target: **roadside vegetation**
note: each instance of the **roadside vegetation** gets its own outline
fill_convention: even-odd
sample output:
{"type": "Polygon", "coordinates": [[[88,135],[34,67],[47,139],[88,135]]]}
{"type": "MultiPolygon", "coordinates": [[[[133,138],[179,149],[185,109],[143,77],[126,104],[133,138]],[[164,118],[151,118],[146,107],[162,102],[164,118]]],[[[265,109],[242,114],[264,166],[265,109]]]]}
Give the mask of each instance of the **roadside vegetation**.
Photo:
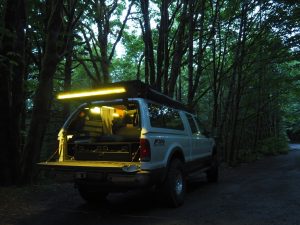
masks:
{"type": "Polygon", "coordinates": [[[55,98],[58,92],[79,89],[95,88],[104,83],[127,80],[141,80],[167,95],[186,104],[196,112],[205,126],[218,141],[222,160],[229,165],[235,166],[244,161],[251,161],[263,156],[279,154],[288,152],[287,144],[290,139],[299,140],[299,131],[300,63],[299,59],[300,5],[299,1],[272,0],[255,1],[223,0],[206,1],[202,0],[126,0],[91,0],[87,1],[75,0],[50,0],[42,1],[6,0],[0,2],[0,92],[1,115],[0,138],[2,146],[8,146],[0,148],[0,185],[25,184],[32,182],[36,176],[36,162],[47,159],[57,149],[57,134],[66,117],[77,104],[59,103],[55,98]]]}

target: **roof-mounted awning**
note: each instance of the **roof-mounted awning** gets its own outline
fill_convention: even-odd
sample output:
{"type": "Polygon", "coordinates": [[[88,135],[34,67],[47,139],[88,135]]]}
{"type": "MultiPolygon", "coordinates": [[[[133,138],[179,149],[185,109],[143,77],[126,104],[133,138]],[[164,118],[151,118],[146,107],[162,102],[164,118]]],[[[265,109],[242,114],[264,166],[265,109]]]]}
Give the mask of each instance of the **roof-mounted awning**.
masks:
{"type": "Polygon", "coordinates": [[[161,93],[150,86],[138,80],[131,80],[133,81],[116,82],[114,83],[104,84],[100,87],[96,89],[87,90],[81,91],[62,93],[57,96],[58,99],[66,101],[69,100],[91,101],[108,100],[120,99],[137,98],[143,98],[148,99],[161,104],[169,106],[173,108],[182,109],[186,111],[192,111],[182,103],[173,99],[170,97],[161,93]]]}

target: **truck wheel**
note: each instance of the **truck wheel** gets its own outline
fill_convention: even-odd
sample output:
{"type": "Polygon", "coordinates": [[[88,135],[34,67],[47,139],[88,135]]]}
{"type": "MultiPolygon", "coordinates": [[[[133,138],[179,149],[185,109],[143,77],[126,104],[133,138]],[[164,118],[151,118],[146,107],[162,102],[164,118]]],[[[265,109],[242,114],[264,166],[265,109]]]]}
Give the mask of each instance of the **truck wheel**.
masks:
{"type": "Polygon", "coordinates": [[[108,192],[106,192],[98,190],[94,187],[90,187],[83,185],[79,185],[78,188],[80,196],[89,204],[98,204],[105,201],[108,194],[108,192]]]}
{"type": "Polygon", "coordinates": [[[212,163],[210,169],[206,171],[206,174],[207,180],[209,183],[213,183],[218,181],[219,173],[219,166],[217,154],[215,153],[213,156],[212,163]]]}
{"type": "Polygon", "coordinates": [[[166,179],[163,185],[163,193],[166,198],[168,204],[172,207],[177,207],[181,206],[184,202],[185,193],[186,189],[186,181],[185,179],[183,166],[182,162],[178,159],[174,159],[171,163],[168,172],[166,179]]]}

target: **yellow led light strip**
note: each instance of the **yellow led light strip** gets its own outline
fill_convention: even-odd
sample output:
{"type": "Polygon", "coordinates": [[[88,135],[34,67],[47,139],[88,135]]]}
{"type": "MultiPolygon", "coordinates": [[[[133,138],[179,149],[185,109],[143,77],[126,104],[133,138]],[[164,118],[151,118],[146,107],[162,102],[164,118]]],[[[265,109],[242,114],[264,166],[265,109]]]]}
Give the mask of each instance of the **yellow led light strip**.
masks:
{"type": "Polygon", "coordinates": [[[77,98],[86,97],[97,96],[113,94],[123,93],[126,92],[125,88],[121,87],[117,87],[119,88],[102,89],[91,91],[85,92],[71,93],[67,93],[59,94],[57,97],[57,99],[68,99],[77,98]]]}

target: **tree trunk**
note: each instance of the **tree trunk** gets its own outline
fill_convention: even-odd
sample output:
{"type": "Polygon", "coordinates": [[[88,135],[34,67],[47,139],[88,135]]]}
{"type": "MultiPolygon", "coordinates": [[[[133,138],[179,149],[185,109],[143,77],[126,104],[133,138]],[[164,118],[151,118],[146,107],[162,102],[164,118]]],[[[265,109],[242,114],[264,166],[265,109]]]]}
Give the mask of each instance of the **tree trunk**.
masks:
{"type": "Polygon", "coordinates": [[[146,48],[145,55],[145,64],[148,64],[149,71],[149,75],[150,85],[155,86],[155,70],[154,53],[153,48],[152,33],[150,25],[149,10],[148,11],[149,5],[149,0],[140,0],[142,15],[143,13],[144,25],[144,36],[145,50],[146,48]]]}
{"type": "Polygon", "coordinates": [[[234,165],[236,164],[237,156],[237,146],[238,140],[236,140],[237,136],[238,120],[240,112],[240,103],[242,92],[242,70],[243,60],[245,56],[245,49],[246,35],[247,13],[247,3],[244,3],[242,7],[240,27],[238,44],[236,56],[233,70],[234,90],[232,101],[232,109],[231,113],[232,119],[231,136],[230,147],[230,151],[229,158],[230,164],[234,165]]]}
{"type": "Polygon", "coordinates": [[[139,59],[137,68],[136,77],[137,80],[141,80],[141,67],[142,61],[144,57],[144,54],[142,54],[139,59]]]}
{"type": "MultiPolygon", "coordinates": [[[[193,54],[194,50],[194,46],[193,44],[194,40],[193,39],[195,30],[194,13],[194,7],[193,0],[189,0],[189,22],[188,45],[188,99],[188,104],[190,107],[193,100],[193,89],[194,83],[193,85],[194,77],[194,58],[193,54]]],[[[199,49],[201,52],[202,45],[201,46],[200,44],[199,49]]],[[[202,17],[204,16],[202,15],[201,15],[202,17]]]]}
{"type": "Polygon", "coordinates": [[[188,3],[187,0],[185,0],[184,3],[182,13],[181,13],[177,36],[175,44],[175,48],[173,57],[172,61],[170,77],[168,87],[168,95],[171,97],[175,96],[174,95],[175,88],[177,79],[179,75],[181,66],[182,59],[184,52],[184,48],[185,44],[184,40],[185,30],[187,22],[187,7],[188,3]]]}
{"type": "MultiPolygon", "coordinates": [[[[65,61],[64,76],[64,91],[70,91],[71,87],[72,66],[73,60],[73,55],[74,41],[74,37],[71,33],[70,35],[70,39],[66,49],[67,51],[65,58],[66,62],[65,61]]],[[[65,119],[66,118],[69,116],[70,112],[70,104],[68,103],[64,103],[63,115],[65,119]]]]}
{"type": "Polygon", "coordinates": [[[166,54],[168,54],[168,35],[169,17],[168,8],[169,0],[163,0],[161,4],[161,8],[160,10],[161,14],[159,30],[158,46],[157,51],[157,70],[156,83],[156,87],[160,92],[162,89],[162,80],[164,72],[164,70],[168,70],[166,62],[167,56],[166,58],[166,54]]]}
{"type": "Polygon", "coordinates": [[[46,33],[45,52],[42,61],[42,68],[41,68],[39,84],[35,94],[33,111],[24,151],[23,162],[23,174],[21,182],[26,183],[32,181],[34,174],[35,163],[39,160],[40,153],[46,128],[50,115],[50,110],[52,102],[53,84],[53,78],[56,71],[56,67],[59,61],[58,51],[57,53],[59,38],[62,27],[62,18],[63,2],[59,0],[47,0],[46,4],[50,10],[46,33]]]}
{"type": "Polygon", "coordinates": [[[21,132],[23,105],[24,64],[25,40],[25,35],[24,31],[26,27],[25,8],[24,0],[12,0],[7,2],[4,20],[4,26],[6,30],[2,37],[0,45],[0,54],[3,60],[0,64],[0,100],[1,108],[0,115],[2,119],[0,129],[0,139],[2,147],[0,151],[0,185],[8,185],[16,183],[20,173],[19,165],[21,146],[21,132]]]}

